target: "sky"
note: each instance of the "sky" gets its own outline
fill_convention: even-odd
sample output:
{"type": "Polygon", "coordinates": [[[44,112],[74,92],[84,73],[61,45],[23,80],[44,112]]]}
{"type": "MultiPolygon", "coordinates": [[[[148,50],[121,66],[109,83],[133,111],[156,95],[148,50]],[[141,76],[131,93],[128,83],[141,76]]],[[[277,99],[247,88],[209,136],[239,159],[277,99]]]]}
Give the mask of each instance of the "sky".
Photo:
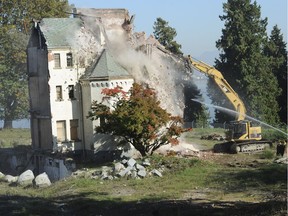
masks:
{"type": "MultiPolygon", "coordinates": [[[[135,15],[134,24],[134,32],[146,32],[147,38],[151,33],[153,36],[153,26],[158,16],[167,21],[169,26],[175,28],[177,35],[175,39],[178,43],[182,45],[182,52],[186,55],[190,55],[196,57],[217,53],[217,49],[215,45],[216,41],[221,37],[224,26],[224,22],[220,20],[219,16],[224,15],[223,8],[223,4],[226,0],[148,0],[143,1],[137,0],[69,0],[69,4],[74,4],[76,8],[126,8],[129,12],[130,16],[135,15]]],[[[257,4],[261,6],[261,18],[268,18],[267,34],[270,35],[272,28],[277,24],[280,29],[286,43],[287,43],[287,0],[256,0],[257,4]]]]}

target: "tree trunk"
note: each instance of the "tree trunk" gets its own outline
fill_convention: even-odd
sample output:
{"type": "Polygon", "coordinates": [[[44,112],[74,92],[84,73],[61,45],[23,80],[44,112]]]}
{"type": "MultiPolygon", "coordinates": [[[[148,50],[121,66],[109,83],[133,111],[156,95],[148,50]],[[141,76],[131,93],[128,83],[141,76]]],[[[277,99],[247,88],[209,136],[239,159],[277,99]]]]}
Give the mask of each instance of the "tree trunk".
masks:
{"type": "Polygon", "coordinates": [[[5,129],[9,129],[13,128],[12,121],[13,120],[4,119],[4,124],[3,128],[5,129]]]}
{"type": "Polygon", "coordinates": [[[139,151],[142,157],[143,157],[147,156],[147,152],[145,150],[144,144],[143,144],[139,142],[135,141],[131,143],[135,148],[135,149],[139,151]]]}

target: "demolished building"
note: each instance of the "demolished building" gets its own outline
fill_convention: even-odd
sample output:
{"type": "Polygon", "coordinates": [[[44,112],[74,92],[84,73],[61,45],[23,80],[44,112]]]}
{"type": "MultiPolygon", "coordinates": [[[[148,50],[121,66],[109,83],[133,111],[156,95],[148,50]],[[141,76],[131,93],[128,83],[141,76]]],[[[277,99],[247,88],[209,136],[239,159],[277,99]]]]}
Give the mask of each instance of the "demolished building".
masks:
{"type": "Polygon", "coordinates": [[[183,87],[180,82],[186,78],[184,62],[171,54],[163,48],[153,36],[146,38],[145,32],[139,33],[133,33],[133,24],[134,16],[130,17],[127,9],[75,9],[73,17],[69,18],[44,18],[40,22],[36,22],[31,35],[27,49],[29,86],[31,126],[32,146],[34,151],[38,152],[33,160],[40,173],[46,163],[42,156],[53,152],[69,150],[75,153],[85,154],[109,151],[116,148],[118,142],[114,138],[95,133],[94,127],[100,124],[99,120],[92,121],[86,118],[92,102],[102,100],[101,90],[107,88],[122,87],[124,91],[128,91],[134,82],[146,83],[156,91],[163,108],[174,115],[183,115],[184,104],[183,87]]]}

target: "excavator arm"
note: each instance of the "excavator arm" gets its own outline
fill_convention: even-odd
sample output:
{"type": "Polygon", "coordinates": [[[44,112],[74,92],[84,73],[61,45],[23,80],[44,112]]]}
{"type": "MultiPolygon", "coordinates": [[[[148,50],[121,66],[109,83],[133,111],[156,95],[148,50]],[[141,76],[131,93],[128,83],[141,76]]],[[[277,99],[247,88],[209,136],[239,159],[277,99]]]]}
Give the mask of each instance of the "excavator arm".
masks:
{"type": "Polygon", "coordinates": [[[225,95],[232,104],[237,112],[238,114],[237,121],[240,121],[245,119],[246,110],[243,102],[239,97],[238,95],[224,78],[220,71],[219,71],[213,67],[201,61],[198,61],[194,59],[189,55],[188,56],[188,60],[191,66],[195,69],[207,75],[212,78],[225,95]]]}
{"type": "Polygon", "coordinates": [[[272,145],[271,141],[262,140],[261,130],[261,126],[252,126],[250,121],[245,120],[246,110],[243,102],[238,95],[224,78],[220,71],[209,65],[201,61],[194,60],[191,56],[188,56],[188,62],[191,67],[207,75],[212,78],[228,99],[231,102],[238,114],[236,121],[232,122],[229,129],[226,134],[227,142],[214,145],[214,152],[231,152],[235,153],[240,152],[250,152],[262,150],[267,147],[271,147],[272,145]]]}

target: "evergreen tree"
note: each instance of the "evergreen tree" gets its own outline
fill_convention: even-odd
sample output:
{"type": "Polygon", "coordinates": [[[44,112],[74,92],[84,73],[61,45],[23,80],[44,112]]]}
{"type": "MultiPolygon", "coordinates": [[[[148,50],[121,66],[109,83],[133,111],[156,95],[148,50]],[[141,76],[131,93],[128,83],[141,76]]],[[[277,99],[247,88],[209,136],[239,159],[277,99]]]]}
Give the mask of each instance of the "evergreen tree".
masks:
{"type": "Polygon", "coordinates": [[[177,33],[175,29],[169,26],[167,21],[166,21],[161,18],[157,18],[157,19],[154,23],[153,30],[154,28],[154,32],[153,32],[155,37],[159,42],[161,44],[168,50],[175,54],[180,55],[182,55],[183,54],[180,49],[181,49],[181,45],[177,43],[174,39],[177,35],[177,33]]]}
{"type": "Polygon", "coordinates": [[[264,50],[265,54],[269,57],[270,62],[272,66],[272,70],[274,74],[277,78],[279,85],[281,89],[281,94],[278,98],[278,103],[280,107],[279,115],[280,119],[280,121],[287,124],[287,55],[286,44],[284,41],[283,36],[280,31],[280,30],[277,25],[273,27],[273,28],[270,35],[269,40],[264,50]]]}
{"type": "Polygon", "coordinates": [[[197,112],[197,116],[196,123],[197,128],[205,128],[209,127],[209,122],[210,114],[207,107],[203,105],[201,106],[202,108],[198,114],[197,112]]]}
{"type": "MultiPolygon", "coordinates": [[[[279,89],[277,80],[272,71],[270,62],[267,57],[263,52],[263,48],[267,41],[266,27],[267,25],[267,18],[261,20],[261,8],[255,2],[251,4],[250,0],[228,0],[223,6],[225,15],[219,17],[225,23],[225,27],[222,31],[222,37],[216,42],[216,46],[221,52],[219,59],[216,59],[215,66],[223,75],[228,82],[239,95],[246,106],[247,114],[271,124],[278,122],[278,113],[279,107],[276,99],[279,95],[279,89]]],[[[224,101],[214,97],[212,101],[218,105],[226,107],[224,101]]],[[[211,88],[209,88],[211,94],[211,88]]]]}
{"type": "Polygon", "coordinates": [[[45,17],[67,17],[69,9],[68,0],[36,0],[32,2],[28,0],[0,0],[0,119],[4,119],[4,128],[11,128],[13,120],[25,118],[29,117],[28,108],[29,110],[28,87],[26,69],[26,47],[27,47],[30,30],[31,22],[33,18],[39,20],[45,17]]]}
{"type": "Polygon", "coordinates": [[[204,127],[208,126],[210,117],[209,114],[210,114],[207,110],[207,108],[200,103],[193,100],[193,99],[197,99],[202,98],[202,93],[201,95],[200,91],[195,84],[190,81],[192,80],[182,81],[183,87],[183,89],[185,106],[184,110],[183,115],[184,122],[193,122],[195,121],[201,125],[200,127],[204,127]]]}

